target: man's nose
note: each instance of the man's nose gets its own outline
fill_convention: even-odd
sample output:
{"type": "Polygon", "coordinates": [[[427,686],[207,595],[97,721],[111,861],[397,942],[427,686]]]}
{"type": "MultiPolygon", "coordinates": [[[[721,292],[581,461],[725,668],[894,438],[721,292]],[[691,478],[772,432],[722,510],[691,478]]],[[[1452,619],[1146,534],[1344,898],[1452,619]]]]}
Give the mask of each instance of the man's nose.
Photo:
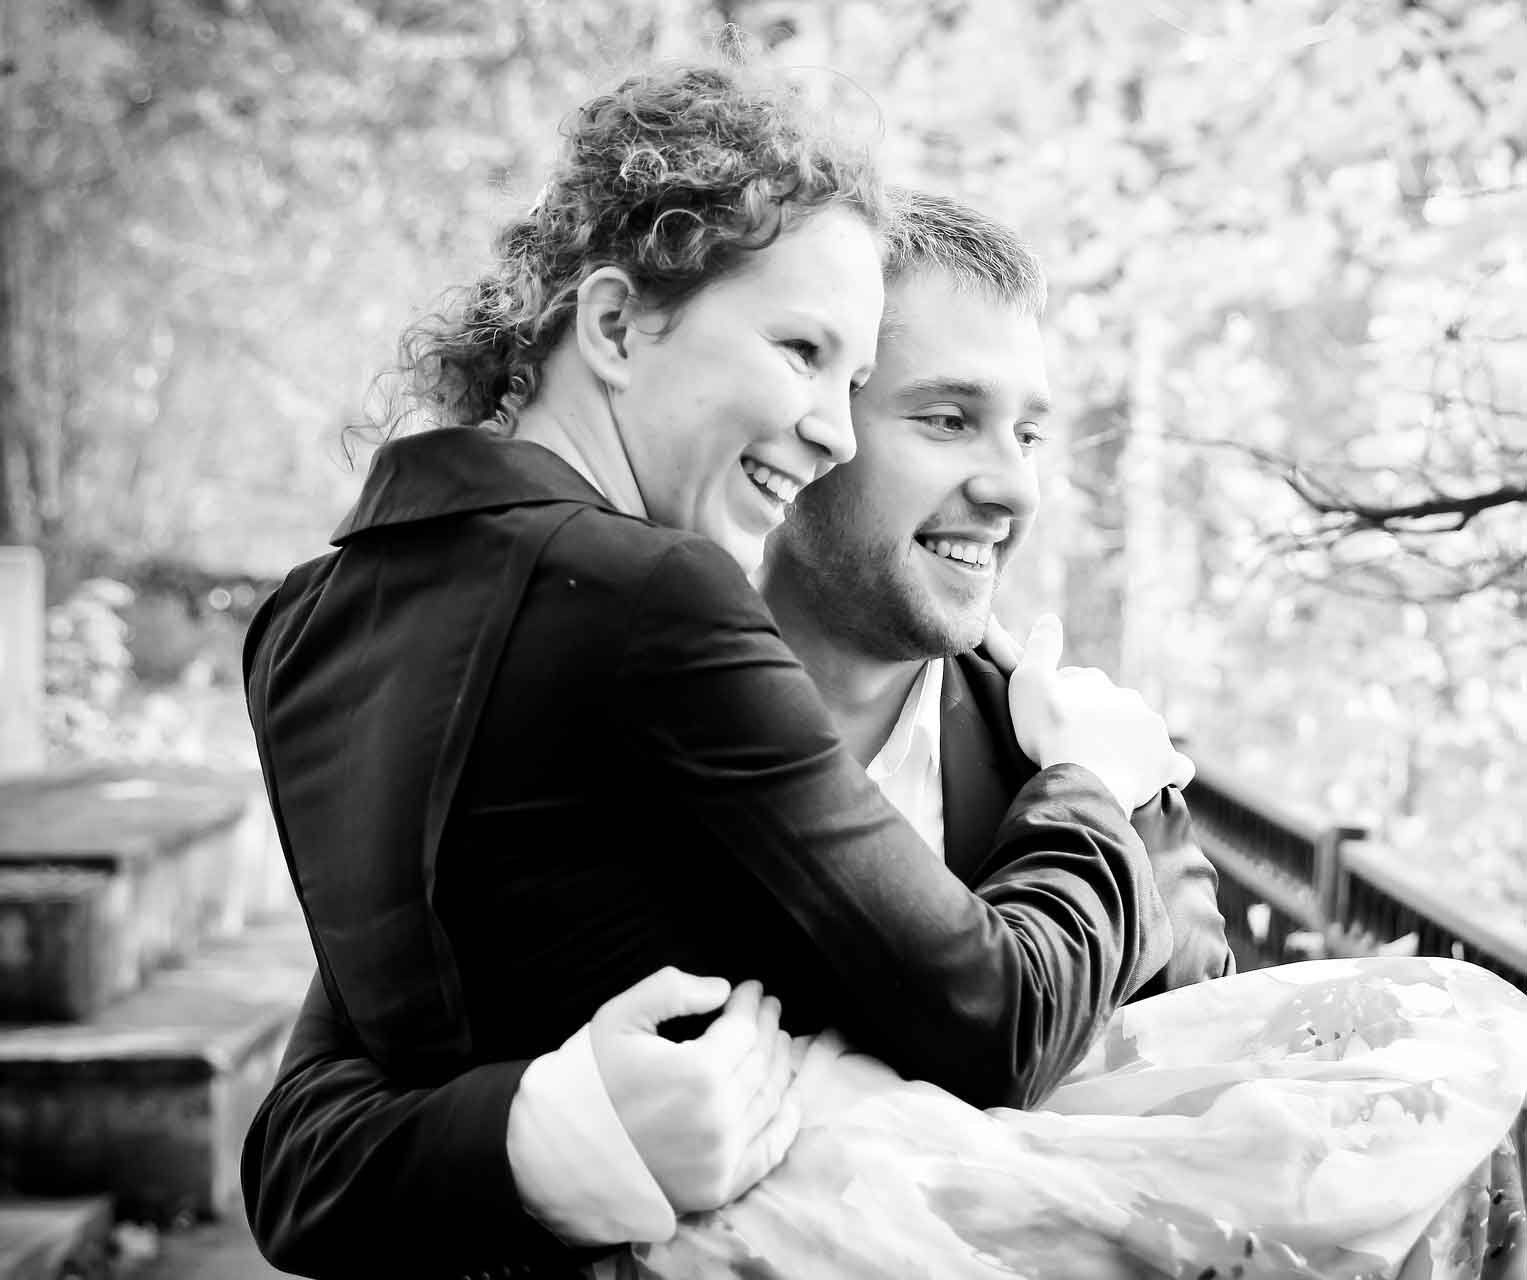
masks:
{"type": "Polygon", "coordinates": [[[836,390],[824,389],[824,393],[799,424],[798,430],[802,438],[819,448],[833,464],[845,463],[853,458],[857,450],[850,407],[850,390],[847,386],[836,390]]]}
{"type": "Polygon", "coordinates": [[[1020,521],[1033,515],[1039,504],[1037,472],[1032,459],[1015,435],[996,442],[985,452],[980,467],[968,480],[965,489],[967,498],[979,505],[1000,508],[1020,521]]]}

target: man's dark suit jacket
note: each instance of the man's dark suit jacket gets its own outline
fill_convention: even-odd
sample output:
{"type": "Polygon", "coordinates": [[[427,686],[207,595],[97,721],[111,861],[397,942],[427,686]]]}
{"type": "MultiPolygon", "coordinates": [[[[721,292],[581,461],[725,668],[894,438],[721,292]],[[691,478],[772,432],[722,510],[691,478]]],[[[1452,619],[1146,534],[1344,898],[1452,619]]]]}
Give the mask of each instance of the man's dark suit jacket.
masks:
{"type": "Polygon", "coordinates": [[[799,1032],[830,1022],[902,1071],[942,1084],[979,1105],[1022,1105],[1045,1093],[1084,1051],[1099,1021],[1165,963],[1171,934],[1144,847],[1090,773],[1069,765],[1037,773],[996,825],[995,852],[974,894],[937,863],[843,748],[813,686],[732,560],[707,540],[620,515],[554,454],[466,429],[397,440],[380,451],[335,553],[295,570],[253,622],[245,657],[250,710],[272,807],[335,1016],[394,1083],[326,1091],[346,1070],[316,1063],[300,1029],[281,1080],[251,1139],[247,1184],[257,1237],[276,1264],[315,1274],[482,1267],[484,1260],[526,1256],[539,1230],[517,1211],[502,1142],[521,1060],[554,1048],[611,995],[663,965],[765,982],[799,1032]],[[278,1135],[275,1160],[262,1153],[261,1127],[278,1135]]]}
{"type": "MultiPolygon", "coordinates": [[[[945,664],[940,730],[946,864],[966,885],[977,886],[989,871],[993,837],[1012,797],[1040,770],[1018,747],[1008,708],[1006,676],[977,652],[945,664]]],[[[1170,961],[1130,997],[1134,1000],[1234,972],[1234,960],[1217,903],[1217,872],[1197,843],[1187,807],[1178,788],[1170,787],[1131,815],[1131,822],[1146,847],[1171,922],[1174,944],[1170,961]]]]}

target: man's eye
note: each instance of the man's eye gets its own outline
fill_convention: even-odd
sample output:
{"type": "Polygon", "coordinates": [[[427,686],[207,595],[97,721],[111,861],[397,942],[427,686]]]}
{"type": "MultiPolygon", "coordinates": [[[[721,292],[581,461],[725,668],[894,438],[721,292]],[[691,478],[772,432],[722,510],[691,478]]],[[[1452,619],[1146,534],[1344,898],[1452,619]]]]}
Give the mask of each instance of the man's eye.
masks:
{"type": "Polygon", "coordinates": [[[955,434],[965,430],[967,423],[963,417],[955,414],[931,414],[922,416],[919,420],[939,432],[947,434],[955,434]]]}

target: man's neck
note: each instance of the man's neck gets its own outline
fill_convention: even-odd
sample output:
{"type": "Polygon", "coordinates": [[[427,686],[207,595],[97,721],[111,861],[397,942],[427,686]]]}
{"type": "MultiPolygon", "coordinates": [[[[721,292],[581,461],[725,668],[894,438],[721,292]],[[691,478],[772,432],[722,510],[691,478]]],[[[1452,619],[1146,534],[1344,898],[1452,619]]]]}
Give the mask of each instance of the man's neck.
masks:
{"type": "Polygon", "coordinates": [[[823,627],[819,619],[820,601],[813,610],[793,594],[764,578],[764,593],[783,635],[812,678],[827,705],[840,735],[861,765],[867,766],[886,744],[918,676],[926,664],[926,658],[891,661],[869,657],[823,627]]]}

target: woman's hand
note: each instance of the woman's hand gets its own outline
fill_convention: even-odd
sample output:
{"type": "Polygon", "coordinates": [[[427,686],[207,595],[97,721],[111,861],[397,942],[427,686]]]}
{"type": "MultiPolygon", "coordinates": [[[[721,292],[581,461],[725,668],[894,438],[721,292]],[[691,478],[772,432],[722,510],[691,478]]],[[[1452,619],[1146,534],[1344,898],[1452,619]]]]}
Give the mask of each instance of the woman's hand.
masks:
{"type": "Polygon", "coordinates": [[[1080,764],[1098,776],[1127,814],[1149,801],[1166,785],[1184,786],[1193,779],[1193,762],[1173,747],[1161,716],[1150,709],[1136,691],[1117,686],[1098,668],[1057,667],[1064,639],[1059,618],[1047,613],[1036,622],[1023,648],[1023,655],[1009,682],[1009,704],[1017,739],[1022,751],[1043,768],[1062,763],[1080,764]]]}
{"type": "Polygon", "coordinates": [[[799,1130],[800,1110],[793,1094],[789,1036],[779,1028],[780,1004],[753,981],[732,988],[724,979],[696,977],[669,966],[608,1001],[594,1014],[590,1027],[594,1055],[611,1102],[632,1143],[677,1214],[715,1209],[737,1198],[781,1162],[799,1130]],[[658,1024],[672,1018],[712,1012],[724,1003],[722,1014],[697,1038],[677,1044],[662,1037],[658,1024]]]}
{"type": "Polygon", "coordinates": [[[1024,650],[1005,627],[1001,624],[993,613],[988,618],[982,643],[987,656],[1003,675],[1010,677],[1022,660],[1024,650]]]}

